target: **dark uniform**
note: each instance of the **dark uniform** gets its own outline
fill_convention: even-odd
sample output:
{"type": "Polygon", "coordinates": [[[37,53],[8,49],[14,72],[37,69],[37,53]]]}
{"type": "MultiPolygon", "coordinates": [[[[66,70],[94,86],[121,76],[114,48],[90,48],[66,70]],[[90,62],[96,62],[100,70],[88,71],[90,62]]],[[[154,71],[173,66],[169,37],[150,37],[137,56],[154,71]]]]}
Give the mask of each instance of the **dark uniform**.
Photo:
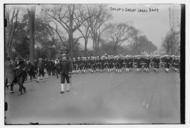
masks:
{"type": "Polygon", "coordinates": [[[70,91],[70,74],[72,71],[72,67],[71,63],[67,58],[66,60],[62,60],[60,64],[60,68],[61,82],[61,93],[64,93],[65,89],[67,91],[70,91]],[[65,82],[66,79],[67,85],[65,82]]]}
{"type": "Polygon", "coordinates": [[[179,57],[174,57],[173,64],[174,69],[175,71],[179,71],[180,65],[180,61],[179,57]]]}
{"type": "Polygon", "coordinates": [[[15,75],[15,70],[14,72],[15,67],[14,63],[13,63],[9,60],[8,59],[5,63],[5,86],[8,86],[8,83],[11,87],[12,88],[13,87],[15,75]]]}
{"type": "Polygon", "coordinates": [[[59,77],[60,71],[60,63],[58,59],[56,59],[55,62],[55,72],[57,79],[59,77]]]}
{"type": "Polygon", "coordinates": [[[68,83],[70,83],[69,76],[70,71],[71,73],[71,62],[69,61],[62,61],[60,65],[61,77],[61,83],[65,83],[65,79],[67,82],[68,83]]]}
{"type": "Polygon", "coordinates": [[[37,79],[42,79],[43,76],[44,78],[45,72],[44,71],[45,67],[44,63],[41,58],[38,63],[38,72],[39,78],[37,79]]]}
{"type": "Polygon", "coordinates": [[[36,73],[35,66],[33,63],[29,62],[28,62],[27,66],[27,70],[29,77],[30,75],[30,80],[34,79],[36,76],[35,77],[36,73]]]}

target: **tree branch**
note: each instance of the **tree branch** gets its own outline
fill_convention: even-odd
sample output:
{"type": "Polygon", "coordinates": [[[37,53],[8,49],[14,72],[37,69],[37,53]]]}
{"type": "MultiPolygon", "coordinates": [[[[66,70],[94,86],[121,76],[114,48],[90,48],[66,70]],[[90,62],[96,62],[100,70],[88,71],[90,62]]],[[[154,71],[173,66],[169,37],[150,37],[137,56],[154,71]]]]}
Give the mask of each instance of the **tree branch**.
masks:
{"type": "Polygon", "coordinates": [[[61,23],[63,22],[57,19],[57,18],[53,16],[48,13],[47,14],[47,15],[56,21],[68,32],[69,32],[69,30],[68,26],[65,26],[65,23],[61,23]]]}

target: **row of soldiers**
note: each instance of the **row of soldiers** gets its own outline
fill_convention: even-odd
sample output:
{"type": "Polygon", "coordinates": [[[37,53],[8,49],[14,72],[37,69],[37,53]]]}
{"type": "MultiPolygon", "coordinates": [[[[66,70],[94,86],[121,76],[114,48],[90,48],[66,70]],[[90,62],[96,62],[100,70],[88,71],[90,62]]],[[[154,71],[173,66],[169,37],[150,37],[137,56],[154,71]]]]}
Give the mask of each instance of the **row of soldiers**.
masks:
{"type": "MultiPolygon", "coordinates": [[[[144,72],[153,71],[166,71],[166,72],[170,71],[174,71],[179,72],[180,68],[180,58],[181,57],[172,55],[156,56],[146,56],[142,55],[134,56],[119,56],[103,55],[105,56],[100,56],[80,57],[69,59],[72,63],[72,72],[74,73],[87,72],[95,72],[99,71],[100,72],[105,71],[109,72],[114,71],[118,72],[125,71],[146,71],[144,72]]],[[[61,58],[53,59],[52,60],[39,58],[39,59],[34,61],[34,63],[32,63],[28,60],[16,59],[13,63],[17,68],[19,64],[21,66],[19,67],[24,67],[27,72],[28,76],[30,76],[30,79],[36,78],[40,79],[45,76],[45,71],[46,71],[48,75],[55,75],[59,78],[60,70],[60,66],[61,58]]]]}
{"type": "MultiPolygon", "coordinates": [[[[171,56],[167,55],[161,56],[141,56],[143,55],[135,56],[117,56],[106,55],[102,56],[98,56],[94,57],[95,56],[85,57],[80,57],[69,59],[72,63],[72,73],[76,73],[95,72],[104,72],[102,71],[110,72],[114,71],[118,72],[127,71],[143,71],[147,72],[152,71],[167,71],[165,72],[174,71],[179,72],[180,68],[180,57],[178,56],[171,56]]],[[[45,75],[46,72],[49,76],[54,75],[58,78],[60,73],[61,65],[61,58],[55,59],[56,60],[45,59],[39,58],[41,59],[35,60],[33,64],[28,60],[19,59],[11,60],[12,66],[13,69],[17,69],[17,71],[25,70],[30,79],[42,79],[45,75]]]]}
{"type": "MultiPolygon", "coordinates": [[[[60,58],[53,60],[40,58],[32,63],[28,60],[18,59],[13,60],[9,60],[7,64],[7,62],[5,62],[5,82],[6,86],[9,83],[11,87],[11,91],[13,91],[13,86],[16,81],[19,82],[21,93],[23,89],[25,92],[25,88],[23,85],[24,81],[28,78],[32,80],[33,79],[37,80],[37,82],[45,76],[45,74],[48,74],[49,76],[54,75],[58,77],[61,76],[61,86],[62,90],[64,90],[65,82],[65,78],[68,83],[70,83],[69,79],[70,73],[77,73],[75,74],[81,73],[92,72],[90,73],[97,72],[121,72],[126,71],[124,72],[135,71],[141,71],[145,72],[156,71],[154,72],[165,71],[167,72],[172,71],[179,72],[180,70],[180,57],[178,56],[171,56],[167,55],[161,56],[141,56],[143,55],[137,56],[114,56],[106,55],[102,56],[98,56],[94,57],[95,56],[86,57],[68,58],[67,56],[67,59],[60,58]],[[63,69],[65,60],[70,63],[67,67],[63,69]],[[67,70],[68,68],[69,67],[69,70],[67,70]],[[66,74],[68,75],[63,75],[66,74]]],[[[63,92],[65,91],[60,91],[63,92]]]]}
{"type": "Polygon", "coordinates": [[[132,70],[149,72],[150,71],[157,71],[155,72],[161,71],[165,71],[167,72],[172,71],[179,72],[180,68],[180,58],[181,57],[172,55],[156,56],[147,56],[143,55],[133,56],[117,56],[103,55],[105,56],[89,57],[83,57],[73,58],[73,72],[77,73],[80,72],[86,72],[91,71],[89,72],[104,71],[110,72],[113,71],[119,72],[126,71],[132,71],[132,70]]]}

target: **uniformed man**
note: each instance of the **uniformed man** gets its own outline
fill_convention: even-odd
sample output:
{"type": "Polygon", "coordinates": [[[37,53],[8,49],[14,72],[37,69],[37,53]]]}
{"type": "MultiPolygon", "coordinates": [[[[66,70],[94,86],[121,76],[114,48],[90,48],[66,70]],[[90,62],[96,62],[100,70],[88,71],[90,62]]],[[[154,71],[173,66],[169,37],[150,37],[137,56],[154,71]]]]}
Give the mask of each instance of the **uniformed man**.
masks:
{"type": "Polygon", "coordinates": [[[62,58],[60,65],[60,69],[61,81],[61,92],[59,93],[63,94],[65,91],[69,92],[70,90],[70,79],[72,70],[72,66],[70,60],[68,59],[68,55],[67,57],[65,53],[64,55],[63,53],[62,58]],[[66,83],[65,81],[66,79],[66,83]]]}
{"type": "Polygon", "coordinates": [[[165,71],[166,72],[168,73],[170,68],[170,56],[169,55],[165,55],[161,57],[161,61],[165,71]]]}
{"type": "Polygon", "coordinates": [[[29,61],[31,60],[28,60],[27,63],[27,71],[31,81],[33,79],[35,78],[35,68],[34,64],[29,61]]]}
{"type": "Polygon", "coordinates": [[[60,66],[59,67],[60,63],[58,57],[55,61],[55,73],[57,78],[59,78],[60,70],[59,68],[60,66]]]}
{"type": "Polygon", "coordinates": [[[180,63],[180,59],[179,56],[174,56],[173,65],[174,70],[175,72],[179,72],[180,63]]]}
{"type": "Polygon", "coordinates": [[[40,59],[39,57],[39,61],[37,65],[38,69],[38,81],[43,78],[45,73],[44,72],[44,67],[45,69],[44,64],[41,57],[40,59]]]}
{"type": "Polygon", "coordinates": [[[6,81],[5,86],[9,87],[8,86],[12,87],[10,89],[11,93],[13,93],[13,88],[15,76],[15,70],[14,72],[15,66],[15,65],[13,61],[8,57],[8,58],[5,62],[5,83],[6,81]]]}
{"type": "Polygon", "coordinates": [[[156,55],[157,56],[153,56],[151,62],[153,67],[153,71],[158,72],[159,72],[160,68],[160,56],[156,55]]]}

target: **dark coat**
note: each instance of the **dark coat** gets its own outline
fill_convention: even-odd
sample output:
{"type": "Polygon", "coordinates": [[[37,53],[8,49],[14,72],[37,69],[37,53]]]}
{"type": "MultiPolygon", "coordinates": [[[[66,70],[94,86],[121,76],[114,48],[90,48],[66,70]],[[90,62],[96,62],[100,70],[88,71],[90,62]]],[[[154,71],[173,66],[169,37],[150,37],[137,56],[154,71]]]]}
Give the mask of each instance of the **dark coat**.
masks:
{"type": "Polygon", "coordinates": [[[15,66],[15,65],[10,63],[10,61],[6,61],[5,64],[5,79],[9,80],[7,81],[11,83],[14,79],[15,75],[15,70],[14,72],[15,66]]]}
{"type": "Polygon", "coordinates": [[[62,61],[60,64],[60,70],[61,74],[70,74],[68,73],[72,71],[72,67],[71,62],[67,60],[68,61],[62,61]]]}

